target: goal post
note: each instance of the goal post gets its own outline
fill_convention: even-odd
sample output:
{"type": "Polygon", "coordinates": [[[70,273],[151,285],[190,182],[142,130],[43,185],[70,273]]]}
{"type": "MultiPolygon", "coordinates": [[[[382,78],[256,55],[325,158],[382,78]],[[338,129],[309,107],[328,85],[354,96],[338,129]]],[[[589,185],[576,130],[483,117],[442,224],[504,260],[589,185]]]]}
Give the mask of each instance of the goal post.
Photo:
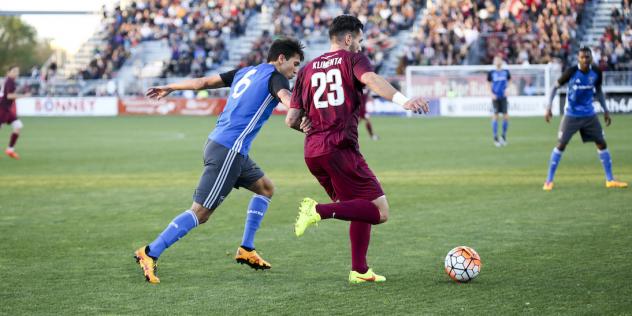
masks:
{"type": "MultiPolygon", "coordinates": [[[[491,70],[495,69],[495,65],[462,65],[460,66],[410,66],[406,68],[406,92],[409,97],[420,96],[428,98],[437,106],[438,115],[445,116],[489,116],[492,112],[490,84],[487,80],[487,73],[491,70]]],[[[502,69],[507,69],[512,76],[506,91],[509,107],[509,116],[539,116],[544,114],[554,80],[560,75],[560,67],[548,64],[546,65],[504,65],[502,69]]],[[[553,115],[560,115],[559,98],[555,98],[553,106],[553,115]]]]}

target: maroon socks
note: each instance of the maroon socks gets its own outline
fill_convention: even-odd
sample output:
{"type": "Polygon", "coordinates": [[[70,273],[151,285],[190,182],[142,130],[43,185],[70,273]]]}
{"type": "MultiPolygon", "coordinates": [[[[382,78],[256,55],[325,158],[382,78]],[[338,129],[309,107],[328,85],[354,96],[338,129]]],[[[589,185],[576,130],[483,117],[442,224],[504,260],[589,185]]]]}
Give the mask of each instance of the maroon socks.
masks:
{"type": "Polygon", "coordinates": [[[325,204],[316,204],[316,210],[323,219],[333,218],[348,221],[356,221],[371,224],[379,224],[380,220],[380,213],[378,208],[371,201],[357,199],[355,200],[325,204]]]}
{"type": "Polygon", "coordinates": [[[15,145],[19,136],[20,135],[16,133],[12,133],[10,137],[9,148],[13,148],[15,145]]]}
{"type": "Polygon", "coordinates": [[[363,222],[351,221],[350,226],[349,233],[351,244],[352,266],[352,270],[361,273],[366,273],[368,269],[367,261],[366,258],[370,241],[371,227],[373,225],[363,222]]]}

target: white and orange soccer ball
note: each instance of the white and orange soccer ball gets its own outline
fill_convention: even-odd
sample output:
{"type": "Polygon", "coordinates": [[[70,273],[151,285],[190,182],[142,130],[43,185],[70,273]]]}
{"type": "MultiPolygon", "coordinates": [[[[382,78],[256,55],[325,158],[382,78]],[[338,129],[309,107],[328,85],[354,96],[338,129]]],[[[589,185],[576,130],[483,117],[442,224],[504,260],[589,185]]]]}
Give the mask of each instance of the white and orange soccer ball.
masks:
{"type": "Polygon", "coordinates": [[[457,282],[468,282],[477,277],[480,272],[482,266],[482,262],[478,253],[472,248],[465,246],[459,246],[449,251],[445,259],[445,271],[450,277],[452,279],[457,282]]]}

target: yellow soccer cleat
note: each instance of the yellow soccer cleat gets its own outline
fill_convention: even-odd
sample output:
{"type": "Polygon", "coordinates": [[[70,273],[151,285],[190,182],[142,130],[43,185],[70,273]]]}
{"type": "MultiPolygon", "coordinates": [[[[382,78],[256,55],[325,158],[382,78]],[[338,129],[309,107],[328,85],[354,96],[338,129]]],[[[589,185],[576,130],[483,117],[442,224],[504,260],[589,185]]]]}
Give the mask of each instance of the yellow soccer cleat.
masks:
{"type": "Polygon", "coordinates": [[[316,211],[316,206],[318,203],[314,200],[310,198],[304,198],[299,206],[299,213],[295,223],[295,233],[298,238],[303,235],[307,227],[320,221],[321,219],[320,215],[316,211]]]}
{"type": "Polygon", "coordinates": [[[235,258],[236,261],[241,264],[246,264],[252,268],[256,270],[263,269],[270,269],[271,265],[257,254],[256,250],[248,251],[240,246],[237,251],[235,258]]]}
{"type": "Polygon", "coordinates": [[[552,191],[553,187],[554,187],[554,183],[552,182],[545,182],[542,189],[545,191],[552,191]]]}
{"type": "Polygon", "coordinates": [[[375,274],[372,270],[373,269],[368,269],[367,273],[361,274],[355,271],[351,271],[349,275],[349,282],[353,284],[356,284],[368,282],[383,282],[387,279],[383,276],[375,274]]]}
{"type": "Polygon", "coordinates": [[[151,257],[146,254],[145,250],[147,246],[143,246],[135,251],[134,256],[137,262],[140,266],[143,271],[145,278],[149,283],[156,284],[160,283],[160,279],[156,276],[157,268],[157,260],[155,260],[151,257]]]}
{"type": "Polygon", "coordinates": [[[620,181],[612,180],[614,181],[606,181],[606,188],[626,188],[628,187],[628,183],[620,181]]]}

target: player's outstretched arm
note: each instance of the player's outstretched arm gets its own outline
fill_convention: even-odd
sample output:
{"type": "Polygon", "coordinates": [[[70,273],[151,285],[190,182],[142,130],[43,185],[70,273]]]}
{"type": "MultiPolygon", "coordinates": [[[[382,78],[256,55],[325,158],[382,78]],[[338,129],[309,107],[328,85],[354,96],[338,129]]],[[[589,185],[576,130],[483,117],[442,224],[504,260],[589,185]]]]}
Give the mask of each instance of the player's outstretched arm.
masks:
{"type": "Polygon", "coordinates": [[[427,113],[429,110],[428,102],[424,98],[420,97],[413,98],[411,99],[405,96],[394,88],[387,80],[373,72],[365,72],[360,79],[362,83],[368,86],[370,90],[384,98],[402,106],[405,110],[410,110],[416,113],[427,113]]]}
{"type": "Polygon", "coordinates": [[[146,96],[153,99],[161,99],[165,97],[174,91],[179,90],[190,90],[213,89],[225,87],[226,85],[219,74],[210,76],[186,80],[170,84],[163,86],[152,87],[147,90],[146,96]]]}

